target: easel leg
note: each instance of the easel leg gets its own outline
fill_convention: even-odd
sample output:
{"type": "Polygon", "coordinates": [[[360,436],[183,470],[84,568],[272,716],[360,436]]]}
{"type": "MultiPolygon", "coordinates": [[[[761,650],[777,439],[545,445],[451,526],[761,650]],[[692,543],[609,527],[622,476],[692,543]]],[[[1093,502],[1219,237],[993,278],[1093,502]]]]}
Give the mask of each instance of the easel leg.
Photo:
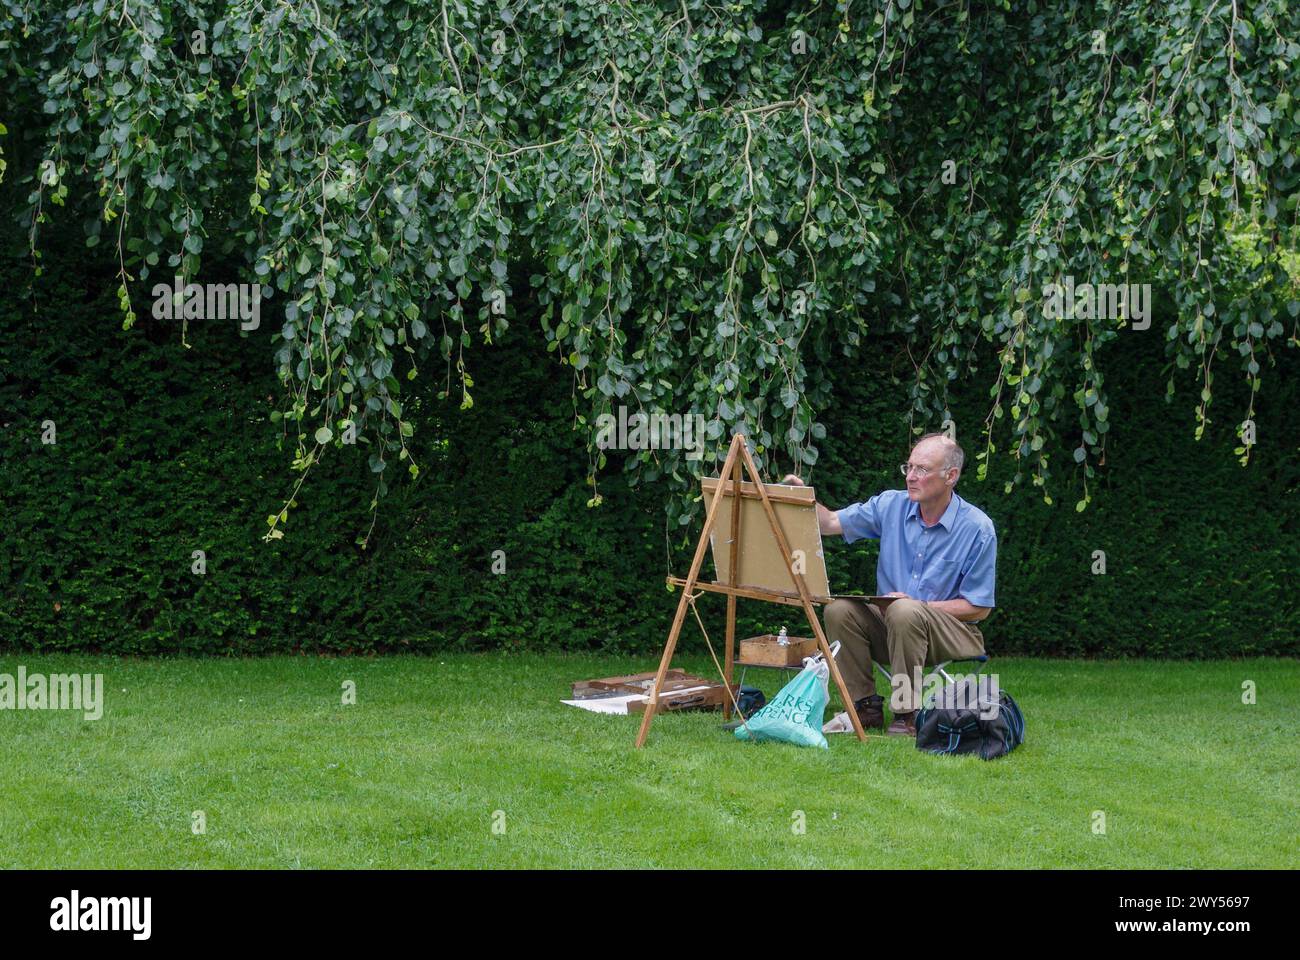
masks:
{"type": "MultiPolygon", "coordinates": [[[[731,523],[730,561],[729,584],[734,587],[738,580],[740,523],[742,514],[741,481],[742,477],[740,460],[738,458],[732,471],[733,489],[731,523]]],[[[736,598],[734,594],[727,597],[724,674],[724,683],[730,690],[732,680],[735,643],[735,632],[736,598]]],[[[724,721],[730,721],[732,711],[731,696],[724,703],[724,721]]]]}
{"type": "Polygon", "coordinates": [[[833,656],[819,620],[811,604],[805,601],[805,610],[818,642],[819,647],[827,663],[831,674],[859,741],[865,741],[866,735],[857,714],[837,664],[833,656]]]}
{"type": "MultiPolygon", "coordinates": [[[[638,749],[643,747],[656,710],[661,689],[672,658],[684,619],[690,595],[695,586],[719,507],[723,499],[724,489],[719,487],[707,512],[705,522],[675,616],[644,714],[635,745],[638,749]]],[[[745,452],[743,435],[738,434],[734,436],[720,475],[725,478],[730,475],[737,462],[738,451],[745,452]]]]}
{"type": "Polygon", "coordinates": [[[658,698],[665,675],[671,663],[684,618],[685,608],[689,601],[689,587],[685,587],[661,659],[649,700],[644,711],[636,742],[636,748],[641,749],[645,742],[653,715],[656,711],[658,698]]]}
{"type": "MultiPolygon", "coordinates": [[[[735,632],[736,600],[735,595],[729,595],[727,599],[724,674],[725,685],[730,688],[732,684],[734,654],[735,632]]],[[[730,720],[732,711],[730,695],[724,703],[724,721],[730,720]]]]}

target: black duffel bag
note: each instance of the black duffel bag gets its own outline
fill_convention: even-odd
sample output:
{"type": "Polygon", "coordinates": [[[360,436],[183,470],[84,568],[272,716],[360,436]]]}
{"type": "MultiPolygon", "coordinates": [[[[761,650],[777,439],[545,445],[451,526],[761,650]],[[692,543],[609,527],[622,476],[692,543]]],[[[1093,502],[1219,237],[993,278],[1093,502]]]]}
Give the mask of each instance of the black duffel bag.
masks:
{"type": "Polygon", "coordinates": [[[1024,717],[1016,701],[1006,691],[998,691],[995,699],[987,680],[981,684],[968,677],[937,691],[929,704],[918,711],[915,720],[917,732],[916,745],[918,749],[937,754],[977,754],[987,761],[1008,753],[1024,741],[1024,717]]]}

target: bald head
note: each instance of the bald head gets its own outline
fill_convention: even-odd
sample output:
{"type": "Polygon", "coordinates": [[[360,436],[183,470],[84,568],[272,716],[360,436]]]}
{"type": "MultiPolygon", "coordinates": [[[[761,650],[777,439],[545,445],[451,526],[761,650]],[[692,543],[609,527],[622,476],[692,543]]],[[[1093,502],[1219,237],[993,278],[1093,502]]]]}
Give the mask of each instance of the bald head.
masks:
{"type": "Polygon", "coordinates": [[[954,439],[943,433],[931,433],[920,438],[912,448],[910,458],[914,463],[921,462],[931,464],[944,472],[945,481],[950,478],[954,485],[964,465],[964,452],[954,439]],[[950,474],[951,470],[957,470],[957,475],[950,474]]]}

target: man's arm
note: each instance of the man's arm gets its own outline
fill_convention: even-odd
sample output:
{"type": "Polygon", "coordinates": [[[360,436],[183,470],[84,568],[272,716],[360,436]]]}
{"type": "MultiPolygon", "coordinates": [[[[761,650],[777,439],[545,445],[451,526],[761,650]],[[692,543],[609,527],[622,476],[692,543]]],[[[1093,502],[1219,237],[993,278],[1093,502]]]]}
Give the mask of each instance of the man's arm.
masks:
{"type": "MultiPolygon", "coordinates": [[[[966,622],[977,622],[986,618],[991,611],[991,607],[975,606],[965,599],[960,597],[949,600],[939,600],[921,601],[939,611],[947,613],[959,620],[966,622]]],[[[905,593],[896,591],[886,595],[892,597],[916,599],[905,593]]]]}
{"type": "Polygon", "coordinates": [[[926,601],[928,605],[935,609],[949,614],[962,621],[969,622],[977,622],[987,618],[992,608],[972,605],[968,600],[959,597],[951,600],[935,601],[926,601]]]}
{"type": "MultiPolygon", "coordinates": [[[[836,511],[831,510],[816,501],[816,508],[819,526],[821,533],[839,535],[843,534],[841,522],[836,511]]],[[[786,485],[805,486],[804,482],[795,475],[788,475],[782,479],[781,483],[786,485]]]]}

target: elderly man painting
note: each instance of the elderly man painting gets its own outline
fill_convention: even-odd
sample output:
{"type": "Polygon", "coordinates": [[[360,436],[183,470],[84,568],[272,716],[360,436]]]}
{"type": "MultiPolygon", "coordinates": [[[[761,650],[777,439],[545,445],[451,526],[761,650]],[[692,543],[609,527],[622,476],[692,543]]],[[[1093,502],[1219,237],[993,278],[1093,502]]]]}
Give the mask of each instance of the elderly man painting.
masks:
{"type": "MultiPolygon", "coordinates": [[[[907,490],[888,490],[835,512],[816,504],[822,534],[840,534],[850,543],[863,538],[880,539],[876,593],[900,598],[882,610],[867,601],[835,599],[823,613],[828,637],[843,644],[837,661],[863,727],[884,728],[883,698],[875,693],[872,660],[889,665],[896,687],[891,703],[894,716],[888,734],[915,736],[915,716],[919,695],[912,682],[916,667],[979,654],[984,651],[983,636],[974,623],[987,617],[993,607],[997,540],[994,525],[987,515],[954,492],[965,458],[960,446],[944,434],[927,434],[916,443],[902,468],[907,490]]],[[[782,482],[802,486],[802,481],[790,474],[782,482]]]]}

